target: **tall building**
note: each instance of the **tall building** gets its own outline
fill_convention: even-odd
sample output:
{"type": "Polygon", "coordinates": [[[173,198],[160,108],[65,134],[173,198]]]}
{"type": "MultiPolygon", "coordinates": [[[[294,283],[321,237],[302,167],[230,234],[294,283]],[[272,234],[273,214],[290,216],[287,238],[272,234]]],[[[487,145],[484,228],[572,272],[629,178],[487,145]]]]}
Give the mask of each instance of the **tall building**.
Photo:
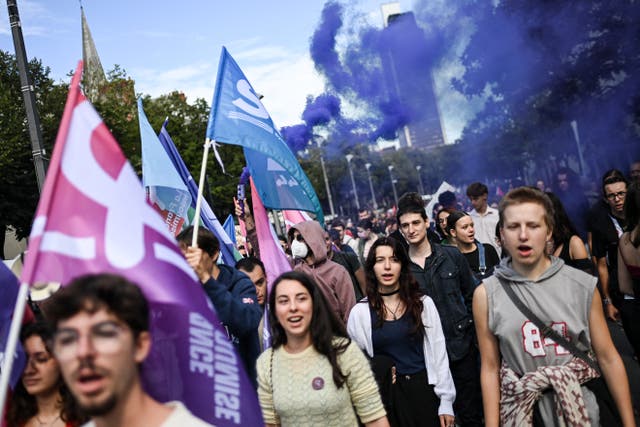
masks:
{"type": "Polygon", "coordinates": [[[385,70],[386,84],[389,91],[390,100],[397,101],[408,119],[407,125],[397,131],[401,147],[429,148],[445,144],[446,139],[443,129],[434,88],[431,65],[432,61],[424,32],[417,24],[413,12],[401,13],[399,3],[385,3],[381,8],[385,27],[382,36],[386,51],[382,55],[382,63],[385,70]]]}

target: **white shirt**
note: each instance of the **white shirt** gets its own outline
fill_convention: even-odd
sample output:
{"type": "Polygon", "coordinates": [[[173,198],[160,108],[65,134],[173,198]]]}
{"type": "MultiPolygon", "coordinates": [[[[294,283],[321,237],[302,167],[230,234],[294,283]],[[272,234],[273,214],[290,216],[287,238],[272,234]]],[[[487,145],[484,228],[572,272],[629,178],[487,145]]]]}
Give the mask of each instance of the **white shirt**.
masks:
{"type": "MultiPolygon", "coordinates": [[[[207,423],[196,417],[186,408],[182,402],[176,401],[172,401],[164,404],[166,406],[173,409],[172,413],[169,416],[159,427],[183,427],[187,426],[192,427],[213,427],[212,425],[207,423]]],[[[83,425],[82,427],[95,427],[95,422],[92,420],[83,425]]],[[[145,426],[145,420],[140,419],[138,426],[142,427],[145,426]]]]}
{"type": "Polygon", "coordinates": [[[500,256],[502,250],[495,240],[496,232],[496,226],[499,220],[499,214],[497,209],[487,206],[484,215],[479,214],[475,209],[469,212],[469,214],[472,218],[474,223],[475,237],[479,242],[492,245],[500,256]]]}

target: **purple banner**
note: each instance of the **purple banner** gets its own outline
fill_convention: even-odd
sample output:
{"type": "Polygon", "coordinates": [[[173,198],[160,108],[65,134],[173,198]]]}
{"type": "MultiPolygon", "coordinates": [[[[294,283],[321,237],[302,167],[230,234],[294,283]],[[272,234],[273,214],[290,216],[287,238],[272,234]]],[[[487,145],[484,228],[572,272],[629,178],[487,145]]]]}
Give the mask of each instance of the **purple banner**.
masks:
{"type": "Polygon", "coordinates": [[[32,229],[22,280],[31,284],[49,281],[65,283],[77,276],[88,273],[109,272],[124,275],[139,285],[149,300],[154,343],[151,354],[143,366],[143,381],[148,392],[160,401],[180,400],[197,416],[217,426],[262,426],[263,422],[255,391],[248,379],[242,364],[217,317],[211,304],[179,250],[173,237],[156,211],[146,203],[144,191],[137,176],[97,113],[78,88],[79,71],[73,79],[42,195],[32,229]]]}

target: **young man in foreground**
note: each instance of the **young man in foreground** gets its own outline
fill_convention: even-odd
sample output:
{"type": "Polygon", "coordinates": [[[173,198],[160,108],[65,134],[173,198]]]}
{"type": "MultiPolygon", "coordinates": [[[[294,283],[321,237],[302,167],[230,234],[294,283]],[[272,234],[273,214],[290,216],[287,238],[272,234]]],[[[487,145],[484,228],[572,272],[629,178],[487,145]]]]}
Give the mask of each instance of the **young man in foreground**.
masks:
{"type": "Polygon", "coordinates": [[[583,351],[593,351],[624,425],[633,426],[634,422],[627,377],[623,364],[611,340],[603,314],[601,298],[596,288],[596,279],[580,271],[564,265],[560,259],[546,255],[545,246],[553,230],[553,214],[551,202],[545,194],[536,189],[521,187],[511,191],[501,200],[499,209],[502,243],[510,255],[496,269],[493,276],[487,279],[474,291],[473,310],[481,356],[481,378],[486,426],[511,425],[530,425],[535,415],[546,426],[561,426],[568,421],[576,425],[609,425],[601,415],[594,394],[581,384],[599,375],[589,365],[553,340],[542,336],[540,329],[517,308],[506,293],[505,287],[509,286],[523,303],[548,326],[583,351]],[[543,393],[538,400],[537,409],[534,405],[538,391],[543,393]]]}
{"type": "Polygon", "coordinates": [[[152,339],[149,330],[149,308],[146,299],[137,286],[120,276],[105,274],[80,276],[51,297],[46,306],[46,315],[55,330],[52,348],[66,383],[82,411],[91,417],[92,421],[86,424],[87,427],[112,427],[144,425],[149,427],[210,426],[194,416],[179,401],[162,404],[155,400],[143,390],[140,375],[140,366],[149,354],[152,339]]]}

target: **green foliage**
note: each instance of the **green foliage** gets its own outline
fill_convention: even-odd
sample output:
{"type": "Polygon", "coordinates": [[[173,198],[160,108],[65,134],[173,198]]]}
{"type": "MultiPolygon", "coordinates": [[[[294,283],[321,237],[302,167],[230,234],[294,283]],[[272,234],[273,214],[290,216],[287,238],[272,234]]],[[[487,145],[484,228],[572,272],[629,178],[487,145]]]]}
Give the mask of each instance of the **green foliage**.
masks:
{"type": "MultiPolygon", "coordinates": [[[[146,114],[154,130],[159,131],[166,117],[168,120],[167,129],[177,149],[194,179],[198,182],[201,168],[206,129],[210,110],[205,100],[200,98],[192,104],[187,103],[186,97],[182,92],[175,91],[153,99],[148,95],[143,97],[143,103],[146,114]]],[[[225,176],[215,158],[213,150],[209,153],[207,168],[207,179],[208,187],[204,191],[205,198],[210,198],[209,202],[217,217],[223,222],[227,215],[234,213],[233,197],[236,193],[237,184],[245,162],[241,147],[230,145],[225,145],[217,148],[227,173],[225,176]]]]}
{"type": "Polygon", "coordinates": [[[601,162],[626,168],[625,154],[636,151],[640,125],[639,103],[640,37],[637,24],[640,13],[638,2],[626,0],[614,2],[594,1],[542,2],[534,0],[504,0],[499,2],[476,3],[475,29],[461,57],[466,73],[453,84],[467,96],[485,96],[488,91],[492,94],[483,110],[466,126],[462,139],[466,161],[472,165],[480,145],[487,160],[479,167],[485,173],[502,178],[522,169],[533,159],[542,170],[551,157],[560,158],[576,154],[575,142],[568,123],[577,120],[584,151],[594,164],[601,162]]]}
{"type": "MultiPolygon", "coordinates": [[[[2,187],[0,198],[0,225],[10,225],[14,227],[19,238],[26,237],[30,231],[30,227],[39,197],[32,158],[32,151],[23,99],[20,89],[20,81],[15,56],[0,50],[0,142],[2,146],[0,153],[0,180],[2,187]]],[[[47,154],[51,153],[67,94],[67,87],[62,84],[56,84],[49,76],[50,70],[38,60],[32,60],[27,66],[36,95],[37,107],[40,115],[43,143],[47,154]]]]}
{"type": "MultiPolygon", "coordinates": [[[[31,154],[31,148],[15,56],[0,50],[0,142],[3,148],[0,152],[0,181],[3,185],[0,197],[0,228],[9,225],[15,227],[20,238],[28,236],[39,197],[31,154]]],[[[210,109],[204,99],[198,99],[190,105],[182,92],[174,92],[154,98],[147,95],[143,96],[145,111],[154,129],[158,131],[167,115],[169,119],[167,127],[178,150],[195,180],[199,180],[205,134],[210,109]]],[[[128,76],[125,70],[116,65],[107,75],[108,83],[100,88],[98,99],[94,102],[94,106],[117,141],[136,171],[141,174],[141,146],[134,80],[128,76]]],[[[68,91],[68,84],[54,82],[49,76],[50,70],[37,60],[29,62],[30,74],[35,90],[45,149],[49,155],[52,151],[68,91]]],[[[227,172],[223,174],[212,152],[207,167],[207,172],[212,208],[221,221],[234,211],[233,199],[241,172],[245,162],[241,147],[224,145],[218,149],[227,172]]]]}
{"type": "Polygon", "coordinates": [[[134,81],[127,75],[125,70],[116,65],[114,69],[107,73],[107,83],[99,89],[100,96],[94,102],[94,106],[108,128],[120,145],[124,153],[136,171],[141,172],[141,159],[139,129],[134,81]]]}

